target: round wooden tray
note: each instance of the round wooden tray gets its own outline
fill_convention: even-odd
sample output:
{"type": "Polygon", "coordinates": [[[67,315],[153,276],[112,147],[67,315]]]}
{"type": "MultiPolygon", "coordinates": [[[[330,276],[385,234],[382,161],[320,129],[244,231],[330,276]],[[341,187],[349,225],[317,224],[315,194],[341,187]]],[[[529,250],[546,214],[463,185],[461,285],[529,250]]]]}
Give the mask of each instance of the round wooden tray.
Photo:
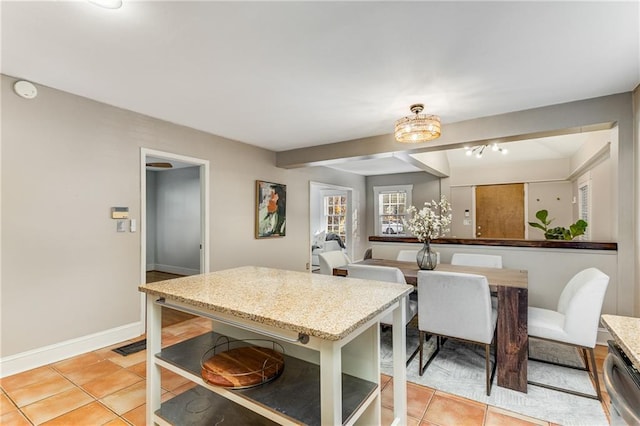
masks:
{"type": "Polygon", "coordinates": [[[263,384],[277,378],[282,372],[284,368],[284,359],[281,346],[271,341],[273,348],[250,345],[248,341],[233,341],[217,345],[204,354],[201,365],[201,373],[204,381],[212,385],[234,389],[247,388],[263,384]],[[221,348],[226,349],[219,352],[221,348]]]}

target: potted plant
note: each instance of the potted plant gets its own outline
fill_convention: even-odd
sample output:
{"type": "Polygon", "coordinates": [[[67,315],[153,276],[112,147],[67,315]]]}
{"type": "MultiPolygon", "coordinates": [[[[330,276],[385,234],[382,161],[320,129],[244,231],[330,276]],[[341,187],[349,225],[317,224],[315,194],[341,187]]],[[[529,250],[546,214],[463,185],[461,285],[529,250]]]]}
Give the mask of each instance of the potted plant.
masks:
{"type": "Polygon", "coordinates": [[[549,219],[547,210],[543,209],[538,211],[535,216],[541,223],[533,222],[528,222],[530,226],[542,230],[544,233],[545,239],[562,240],[572,240],[578,236],[583,235],[588,225],[587,222],[581,219],[568,227],[570,228],[560,227],[549,228],[549,226],[554,219],[549,219]]]}

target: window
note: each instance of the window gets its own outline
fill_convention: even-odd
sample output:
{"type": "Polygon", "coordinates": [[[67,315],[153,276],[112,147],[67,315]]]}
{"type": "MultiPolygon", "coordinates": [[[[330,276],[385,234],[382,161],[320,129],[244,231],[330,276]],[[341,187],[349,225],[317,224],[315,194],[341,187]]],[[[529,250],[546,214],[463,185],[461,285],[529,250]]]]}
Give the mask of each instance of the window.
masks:
{"type": "Polygon", "coordinates": [[[374,187],[374,191],[376,235],[391,236],[406,236],[403,220],[407,213],[407,209],[411,204],[412,185],[395,186],[374,187]]]}
{"type": "Polygon", "coordinates": [[[347,197],[343,195],[329,195],[324,197],[324,218],[326,230],[327,233],[333,233],[339,235],[342,241],[347,245],[345,223],[346,223],[347,201],[347,197]]]}
{"type": "Polygon", "coordinates": [[[584,235],[578,238],[586,240],[590,240],[592,224],[591,221],[591,180],[590,173],[587,173],[578,179],[578,218],[584,220],[588,225],[584,235]]]}

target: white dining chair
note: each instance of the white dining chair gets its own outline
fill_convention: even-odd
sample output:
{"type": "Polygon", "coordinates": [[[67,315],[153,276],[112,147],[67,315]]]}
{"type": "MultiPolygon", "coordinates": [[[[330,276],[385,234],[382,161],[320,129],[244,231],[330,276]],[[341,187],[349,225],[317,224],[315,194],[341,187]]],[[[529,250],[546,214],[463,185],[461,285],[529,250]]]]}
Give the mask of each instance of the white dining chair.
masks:
{"type": "MultiPolygon", "coordinates": [[[[416,262],[417,260],[417,255],[419,251],[420,250],[400,250],[397,255],[396,260],[399,261],[407,261],[416,262]]],[[[437,257],[436,259],[436,263],[440,263],[440,253],[436,252],[437,257]]]]}
{"type": "Polygon", "coordinates": [[[502,256],[498,255],[477,254],[463,253],[455,253],[452,255],[451,264],[453,265],[476,266],[481,267],[502,268],[502,256]]]}
{"type": "Polygon", "coordinates": [[[339,267],[348,265],[351,261],[349,257],[345,253],[340,250],[335,251],[331,251],[320,253],[318,254],[320,270],[320,273],[326,275],[333,275],[333,269],[339,267]]]}
{"type": "MultiPolygon", "coordinates": [[[[474,266],[496,268],[502,268],[502,256],[498,255],[477,254],[463,253],[453,253],[451,263],[453,265],[474,266]]],[[[497,308],[498,302],[497,294],[492,294],[491,300],[492,306],[497,308]]]]}
{"type": "Polygon", "coordinates": [[[416,261],[418,250],[400,250],[397,255],[396,260],[401,261],[416,261]]]}
{"type": "Polygon", "coordinates": [[[430,271],[418,271],[418,327],[420,331],[419,374],[423,373],[439,352],[445,338],[450,338],[484,346],[485,350],[485,358],[486,394],[490,395],[491,387],[497,364],[497,358],[494,350],[494,358],[493,367],[490,366],[490,347],[496,340],[495,335],[497,319],[497,311],[491,304],[489,285],[486,276],[452,272],[430,271]],[[436,337],[436,349],[423,366],[423,349],[424,337],[427,333],[436,337]]]}
{"type": "MultiPolygon", "coordinates": [[[[529,381],[530,384],[598,400],[602,399],[594,353],[601,311],[609,281],[609,277],[597,268],[587,268],[574,275],[566,285],[561,293],[556,310],[533,307],[528,307],[528,333],[530,338],[536,338],[572,346],[581,349],[583,360],[586,367],[580,369],[589,373],[596,387],[596,396],[537,382],[529,381]],[[590,354],[590,364],[587,358],[587,350],[590,354]]],[[[531,360],[573,368],[575,367],[530,357],[531,360]]]]}
{"type": "MultiPolygon", "coordinates": [[[[349,264],[347,267],[348,273],[348,277],[389,282],[402,284],[406,284],[406,280],[402,271],[395,267],[378,266],[370,265],[349,264]]],[[[413,319],[418,313],[418,301],[412,300],[407,296],[405,297],[406,309],[406,317],[405,326],[409,325],[413,319]]],[[[380,320],[381,325],[393,326],[393,314],[389,313],[380,320]]],[[[407,366],[418,353],[419,347],[417,347],[410,355],[407,361],[407,366]]]]}

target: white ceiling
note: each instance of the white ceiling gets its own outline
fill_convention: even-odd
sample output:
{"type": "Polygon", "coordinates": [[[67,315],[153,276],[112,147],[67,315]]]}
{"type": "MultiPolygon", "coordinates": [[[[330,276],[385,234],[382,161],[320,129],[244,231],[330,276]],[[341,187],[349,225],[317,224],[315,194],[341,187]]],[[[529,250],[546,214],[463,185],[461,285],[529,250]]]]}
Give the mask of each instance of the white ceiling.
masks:
{"type": "MultiPolygon", "coordinates": [[[[5,74],[246,143],[278,151],[391,133],[394,120],[408,114],[410,103],[425,102],[425,112],[440,115],[444,124],[470,119],[634,90],[640,81],[640,11],[639,2],[504,2],[362,2],[242,2],[126,1],[119,10],[102,9],[86,1],[1,2],[2,46],[0,71],[5,74]]],[[[384,162],[402,162],[392,157],[384,162]]]]}

